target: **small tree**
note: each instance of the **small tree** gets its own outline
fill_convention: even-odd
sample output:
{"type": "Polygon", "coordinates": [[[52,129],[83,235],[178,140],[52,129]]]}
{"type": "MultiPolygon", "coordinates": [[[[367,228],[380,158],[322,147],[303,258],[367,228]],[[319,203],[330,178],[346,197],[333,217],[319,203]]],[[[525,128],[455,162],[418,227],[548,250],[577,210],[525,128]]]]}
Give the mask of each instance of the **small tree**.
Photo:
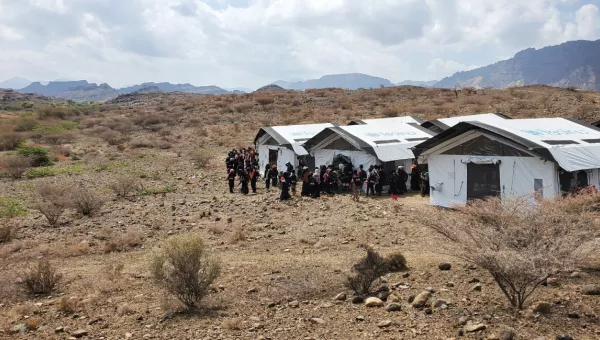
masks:
{"type": "Polygon", "coordinates": [[[131,176],[118,176],[108,187],[115,193],[117,197],[123,198],[128,196],[139,189],[139,185],[138,181],[135,177],[131,176]]]}
{"type": "Polygon", "coordinates": [[[389,262],[371,248],[367,246],[363,246],[367,252],[366,256],[353,266],[354,276],[348,277],[345,286],[359,295],[368,295],[371,291],[371,286],[373,282],[382,276],[388,274],[390,271],[390,267],[389,262]]]}
{"type": "Polygon", "coordinates": [[[14,179],[20,179],[25,172],[26,172],[29,167],[31,160],[25,157],[14,155],[16,156],[8,156],[3,159],[0,163],[0,167],[2,168],[5,173],[14,179]]]}
{"type": "Polygon", "coordinates": [[[166,243],[161,252],[154,255],[151,261],[151,270],[154,277],[167,291],[176,297],[190,310],[196,309],[201,301],[207,293],[210,286],[220,273],[220,265],[218,261],[208,253],[202,238],[196,235],[192,236],[187,236],[174,237],[166,243]]]}
{"type": "Polygon", "coordinates": [[[31,268],[24,273],[21,281],[27,292],[33,295],[40,294],[49,294],[54,290],[62,278],[62,275],[56,272],[56,271],[51,265],[48,260],[40,260],[35,267],[31,268]]]}
{"type": "Polygon", "coordinates": [[[77,212],[85,216],[91,216],[98,212],[104,203],[104,200],[91,190],[84,188],[76,188],[71,190],[71,203],[72,207],[76,209],[77,212]]]}
{"type": "Polygon", "coordinates": [[[212,158],[211,154],[204,150],[199,150],[192,152],[191,157],[191,158],[193,162],[196,167],[201,168],[206,167],[210,162],[212,158]]]}
{"type": "Polygon", "coordinates": [[[473,263],[489,272],[513,307],[523,310],[526,299],[550,276],[560,271],[572,269],[584,258],[595,251],[594,245],[581,246],[599,235],[598,222],[590,210],[584,208],[578,213],[569,213],[576,199],[579,207],[592,207],[591,201],[599,199],[597,194],[586,197],[571,197],[564,199],[543,201],[535,205],[531,199],[523,198],[504,199],[492,198],[474,201],[462,207],[457,207],[453,210],[431,209],[419,213],[416,218],[445,238],[449,253],[468,262],[473,263]]]}
{"type": "Polygon", "coordinates": [[[49,224],[53,226],[57,224],[60,217],[66,208],[70,205],[68,191],[66,187],[54,184],[44,183],[37,188],[37,202],[34,207],[47,218],[49,224]]]}

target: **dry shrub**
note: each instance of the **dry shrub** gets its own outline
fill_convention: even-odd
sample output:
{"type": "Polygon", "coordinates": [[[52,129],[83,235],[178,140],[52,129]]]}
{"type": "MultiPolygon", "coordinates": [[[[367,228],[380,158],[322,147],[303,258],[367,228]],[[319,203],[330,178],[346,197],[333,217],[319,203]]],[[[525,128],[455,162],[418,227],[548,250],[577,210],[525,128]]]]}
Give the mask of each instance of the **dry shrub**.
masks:
{"type": "Polygon", "coordinates": [[[71,190],[70,194],[72,206],[79,213],[85,216],[92,216],[100,210],[104,203],[103,198],[98,195],[94,192],[89,189],[81,187],[76,187],[71,190]]]}
{"type": "Polygon", "coordinates": [[[173,238],[166,242],[160,253],[155,253],[151,260],[150,266],[154,278],[170,293],[176,297],[190,310],[196,309],[198,305],[208,292],[210,286],[220,273],[220,264],[209,252],[204,244],[203,239],[197,235],[186,235],[173,238]]]}
{"type": "Polygon", "coordinates": [[[129,139],[128,135],[126,135],[120,132],[108,129],[101,133],[99,136],[101,138],[105,141],[110,145],[119,145],[124,143],[128,141],[129,139]]]}
{"type": "Polygon", "coordinates": [[[106,265],[103,269],[102,273],[105,278],[112,282],[116,281],[117,279],[121,277],[124,267],[123,263],[112,263],[107,265],[106,265]]]}
{"type": "Polygon", "coordinates": [[[191,158],[195,166],[201,168],[205,167],[209,164],[212,159],[212,155],[208,152],[205,150],[199,150],[192,152],[191,157],[191,158]]]}
{"type": "Polygon", "coordinates": [[[16,149],[25,139],[24,135],[20,133],[5,133],[0,135],[0,151],[7,151],[16,149]]]}
{"type": "Polygon", "coordinates": [[[14,179],[20,179],[22,176],[28,169],[30,165],[31,161],[29,158],[15,155],[9,156],[4,157],[0,163],[0,168],[2,168],[2,171],[14,179]]]}
{"type": "Polygon", "coordinates": [[[36,317],[34,317],[27,319],[25,322],[25,326],[27,330],[31,331],[36,330],[39,326],[41,322],[41,320],[40,319],[36,317]]]}
{"type": "Polygon", "coordinates": [[[53,226],[57,224],[60,217],[68,206],[70,205],[68,192],[69,190],[64,186],[56,184],[44,183],[37,187],[37,202],[34,207],[38,211],[47,218],[49,224],[53,226]]]}
{"type": "Polygon", "coordinates": [[[117,197],[123,198],[128,197],[131,193],[136,192],[139,188],[139,184],[138,180],[134,177],[129,175],[119,175],[108,187],[115,193],[117,197]]]}
{"type": "Polygon", "coordinates": [[[41,137],[41,140],[46,143],[52,145],[59,145],[63,144],[72,143],[75,139],[75,134],[71,132],[65,132],[63,133],[58,133],[46,134],[41,137]]]}
{"type": "Polygon", "coordinates": [[[57,273],[48,260],[43,259],[38,261],[37,265],[31,268],[24,273],[21,279],[23,285],[27,292],[33,295],[44,294],[48,294],[52,293],[62,278],[61,274],[57,273]]]}
{"type": "Polygon", "coordinates": [[[580,197],[541,201],[535,205],[531,197],[504,199],[492,198],[474,201],[465,206],[457,207],[452,211],[437,209],[430,209],[415,216],[419,220],[445,238],[449,253],[459,258],[477,265],[490,273],[513,307],[523,309],[525,300],[549,277],[561,271],[572,270],[585,258],[600,248],[585,243],[600,235],[600,230],[598,226],[597,213],[586,210],[576,213],[568,211],[580,197]]]}
{"type": "MultiPolygon", "coordinates": [[[[14,229],[12,226],[8,225],[0,225],[0,243],[4,243],[9,242],[12,240],[14,233],[14,229]]],[[[1,221],[0,219],[0,223],[2,223],[1,221]]]]}
{"type": "Polygon", "coordinates": [[[249,111],[253,109],[254,105],[254,103],[250,102],[245,102],[234,105],[233,108],[234,110],[239,113],[244,113],[249,111]]]}
{"type": "Polygon", "coordinates": [[[156,146],[155,145],[154,141],[147,139],[138,139],[136,140],[131,142],[130,145],[133,148],[153,148],[156,146]]]}
{"type": "Polygon", "coordinates": [[[260,96],[255,98],[255,101],[259,104],[263,106],[267,105],[272,104],[276,101],[275,100],[273,97],[267,96],[260,96]]]}
{"type": "Polygon", "coordinates": [[[143,243],[141,231],[133,230],[124,234],[114,235],[104,244],[103,251],[105,253],[118,252],[125,251],[131,248],[135,248],[143,243]]]}
{"type": "Polygon", "coordinates": [[[58,304],[58,310],[63,313],[66,314],[71,314],[76,312],[79,305],[77,298],[64,296],[59,299],[58,304]]]}
{"type": "Polygon", "coordinates": [[[227,319],[222,322],[222,326],[224,329],[233,330],[240,330],[241,328],[241,320],[238,318],[234,318],[230,319],[227,319]]]}
{"type": "Polygon", "coordinates": [[[392,93],[392,91],[388,89],[380,89],[382,90],[377,90],[375,91],[376,95],[382,98],[385,98],[391,95],[392,93]]]}
{"type": "Polygon", "coordinates": [[[230,243],[235,244],[237,243],[246,241],[247,238],[245,233],[243,229],[241,228],[236,228],[231,234],[229,239],[230,243]]]}
{"type": "Polygon", "coordinates": [[[401,110],[397,107],[387,107],[382,110],[381,113],[384,117],[388,117],[389,118],[398,116],[401,112],[401,110]]]}
{"type": "Polygon", "coordinates": [[[389,262],[371,248],[367,246],[363,246],[367,252],[366,256],[353,266],[353,271],[355,275],[347,278],[345,285],[358,295],[368,295],[371,290],[371,286],[374,281],[389,273],[390,269],[389,262]]]}
{"type": "Polygon", "coordinates": [[[387,254],[385,257],[386,261],[387,261],[389,266],[389,270],[392,272],[397,272],[402,271],[407,269],[407,265],[405,256],[401,253],[401,252],[398,251],[387,254]]]}

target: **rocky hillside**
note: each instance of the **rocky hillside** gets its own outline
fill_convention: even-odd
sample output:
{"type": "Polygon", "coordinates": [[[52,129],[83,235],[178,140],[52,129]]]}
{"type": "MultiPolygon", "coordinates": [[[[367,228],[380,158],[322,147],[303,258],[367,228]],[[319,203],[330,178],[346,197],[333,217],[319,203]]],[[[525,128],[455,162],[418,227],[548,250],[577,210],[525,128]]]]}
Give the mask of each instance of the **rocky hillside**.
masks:
{"type": "Polygon", "coordinates": [[[60,97],[61,94],[67,91],[72,88],[88,85],[90,84],[85,80],[81,80],[79,81],[56,81],[50,82],[46,85],[43,85],[39,82],[33,82],[28,86],[19,90],[19,92],[24,93],[34,93],[46,96],[53,96],[60,97]]]}
{"type": "Polygon", "coordinates": [[[77,86],[71,88],[64,92],[57,95],[58,97],[79,102],[91,101],[98,102],[104,102],[113,99],[119,95],[118,91],[111,87],[106,83],[99,85],[93,83],[85,85],[77,86]]]}
{"type": "Polygon", "coordinates": [[[274,84],[270,84],[262,87],[253,92],[258,93],[259,93],[266,92],[264,93],[281,92],[286,92],[286,90],[280,86],[274,84]]]}
{"type": "Polygon", "coordinates": [[[13,78],[3,81],[0,82],[0,89],[20,89],[25,87],[31,84],[31,81],[28,80],[23,78],[17,77],[13,77],[13,78]]]}
{"type": "Polygon", "coordinates": [[[180,92],[202,94],[225,94],[230,92],[216,86],[195,86],[188,83],[184,84],[172,84],[167,82],[159,83],[148,82],[133,86],[124,88],[118,90],[120,94],[125,94],[142,91],[146,91],[149,87],[156,88],[161,91],[168,92],[180,92]]]}
{"type": "Polygon", "coordinates": [[[285,89],[300,90],[326,88],[333,88],[356,89],[363,88],[367,89],[372,88],[378,88],[382,86],[386,87],[395,86],[389,80],[364,74],[356,73],[352,73],[350,74],[342,74],[326,75],[318,79],[294,82],[280,81],[282,80],[272,83],[285,89]]]}
{"type": "Polygon", "coordinates": [[[398,86],[411,86],[428,87],[432,87],[438,82],[437,80],[429,81],[418,81],[406,80],[395,84],[398,86]]]}
{"type": "Polygon", "coordinates": [[[514,86],[520,86],[537,84],[561,87],[573,87],[586,90],[600,91],[600,40],[595,41],[572,41],[556,46],[545,47],[538,50],[531,48],[518,52],[513,58],[484,67],[464,72],[459,72],[438,82],[434,87],[449,88],[458,85],[465,86],[504,88],[514,86]]]}

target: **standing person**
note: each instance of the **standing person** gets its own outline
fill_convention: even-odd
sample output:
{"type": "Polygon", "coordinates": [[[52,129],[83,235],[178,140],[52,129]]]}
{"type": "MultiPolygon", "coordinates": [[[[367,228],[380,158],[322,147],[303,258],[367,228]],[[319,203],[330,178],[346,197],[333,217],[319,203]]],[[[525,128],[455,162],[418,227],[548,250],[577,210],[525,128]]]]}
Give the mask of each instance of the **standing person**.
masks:
{"type": "Polygon", "coordinates": [[[427,195],[429,195],[430,186],[429,185],[429,175],[428,171],[422,171],[421,173],[420,192],[421,197],[423,197],[427,195]]]}
{"type": "Polygon", "coordinates": [[[407,188],[406,183],[409,177],[405,170],[403,166],[399,166],[398,169],[398,175],[399,179],[398,188],[399,194],[401,195],[407,192],[407,188]]]}
{"type": "Polygon", "coordinates": [[[353,200],[357,201],[358,203],[359,199],[360,189],[362,185],[362,181],[360,175],[357,170],[354,170],[353,173],[352,177],[351,182],[353,193],[353,200]]]}
{"type": "Polygon", "coordinates": [[[288,162],[285,164],[286,168],[286,172],[290,173],[293,172],[293,165],[289,162],[288,162]]]}
{"type": "Polygon", "coordinates": [[[249,173],[251,188],[253,193],[256,193],[256,186],[258,179],[260,176],[259,172],[257,167],[252,167],[250,173],[249,173]]]}
{"type": "Polygon", "coordinates": [[[369,171],[367,179],[367,191],[366,195],[368,198],[370,192],[373,197],[375,194],[374,189],[377,182],[377,174],[373,166],[369,167],[369,171]]]}
{"type": "Polygon", "coordinates": [[[362,163],[359,167],[359,171],[358,173],[361,180],[361,185],[360,190],[362,193],[363,189],[363,185],[367,179],[368,176],[366,171],[364,169],[362,163]]]}
{"type": "Polygon", "coordinates": [[[410,183],[411,190],[415,191],[420,190],[420,178],[421,173],[418,168],[416,164],[412,164],[411,168],[410,181],[411,185],[410,183]]]}
{"type": "Polygon", "coordinates": [[[240,177],[241,189],[242,194],[247,195],[249,192],[248,184],[249,180],[249,178],[248,174],[244,169],[240,177]]]}
{"type": "Polygon", "coordinates": [[[310,192],[309,179],[311,176],[310,171],[309,173],[308,167],[305,166],[303,169],[302,176],[302,183],[301,196],[310,196],[310,192]]]}
{"type": "Polygon", "coordinates": [[[377,171],[378,180],[375,186],[375,190],[378,196],[380,196],[382,195],[384,180],[385,182],[385,174],[383,170],[380,166],[376,166],[375,169],[376,173],[377,171]]]}
{"type": "Polygon", "coordinates": [[[396,170],[395,170],[388,176],[389,178],[390,185],[389,192],[387,192],[391,195],[397,195],[398,193],[397,186],[398,188],[398,178],[396,170]]]}
{"type": "Polygon", "coordinates": [[[234,193],[235,177],[235,171],[232,169],[230,169],[227,177],[229,188],[230,193],[234,193]]]}
{"type": "Polygon", "coordinates": [[[278,179],[279,173],[277,167],[277,165],[273,165],[272,169],[270,170],[269,174],[271,181],[271,185],[274,189],[275,188],[278,186],[278,179]]]}
{"type": "Polygon", "coordinates": [[[290,197],[289,188],[289,184],[285,177],[281,177],[280,179],[281,189],[280,199],[281,201],[288,200],[292,197],[290,197]]]}
{"type": "Polygon", "coordinates": [[[310,197],[315,198],[321,197],[320,196],[319,188],[315,174],[311,172],[308,177],[309,193],[310,197]]]}
{"type": "Polygon", "coordinates": [[[319,168],[316,168],[314,173],[313,173],[312,177],[314,181],[314,191],[311,196],[314,198],[320,197],[321,188],[321,182],[320,184],[321,177],[320,173],[319,168]]]}
{"type": "Polygon", "coordinates": [[[270,189],[270,183],[271,179],[270,178],[270,174],[271,168],[269,164],[267,164],[265,170],[264,174],[266,191],[268,192],[270,189]]]}
{"type": "Polygon", "coordinates": [[[289,182],[291,190],[293,195],[296,196],[296,190],[297,182],[298,180],[295,172],[291,172],[291,173],[289,176],[289,182]]]}

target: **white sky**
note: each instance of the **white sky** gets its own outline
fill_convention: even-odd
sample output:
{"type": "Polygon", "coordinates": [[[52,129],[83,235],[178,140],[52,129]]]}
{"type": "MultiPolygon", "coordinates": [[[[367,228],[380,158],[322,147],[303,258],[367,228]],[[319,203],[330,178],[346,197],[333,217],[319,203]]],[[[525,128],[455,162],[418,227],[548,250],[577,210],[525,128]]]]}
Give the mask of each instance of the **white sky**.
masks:
{"type": "Polygon", "coordinates": [[[141,0],[0,0],[0,81],[16,76],[31,80],[84,79],[117,87],[148,81],[256,88],[276,80],[317,78],[325,74],[358,72],[386,78],[392,81],[440,79],[455,72],[489,64],[512,57],[517,51],[530,47],[541,47],[578,39],[593,40],[600,39],[600,0],[141,0]]]}

